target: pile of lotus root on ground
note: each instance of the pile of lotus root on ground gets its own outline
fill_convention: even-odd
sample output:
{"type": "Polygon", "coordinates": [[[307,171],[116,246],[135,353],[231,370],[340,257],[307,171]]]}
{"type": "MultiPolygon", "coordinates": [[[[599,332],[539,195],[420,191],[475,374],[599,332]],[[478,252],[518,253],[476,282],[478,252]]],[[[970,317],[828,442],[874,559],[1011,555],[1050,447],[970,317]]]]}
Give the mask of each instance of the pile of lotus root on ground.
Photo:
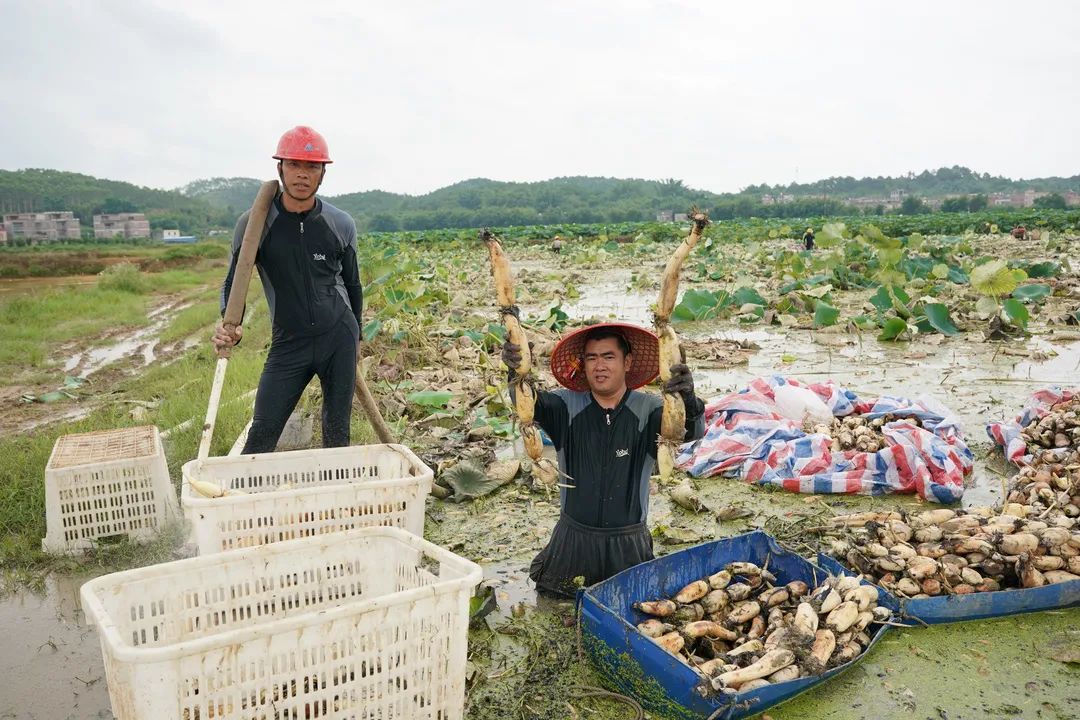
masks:
{"type": "Polygon", "coordinates": [[[913,598],[995,591],[1010,588],[1031,588],[1080,578],[1080,536],[1075,519],[1058,514],[1045,520],[997,512],[990,508],[973,508],[966,511],[941,508],[913,514],[905,519],[899,512],[858,513],[833,519],[834,528],[845,530],[831,544],[830,553],[882,587],[901,597],[913,598]]]}
{"type": "Polygon", "coordinates": [[[1021,431],[1021,435],[1032,451],[1037,447],[1046,448],[1080,448],[1080,395],[1052,406],[1047,414],[1041,418],[1034,419],[1021,431]]]}
{"type": "Polygon", "coordinates": [[[870,624],[887,620],[891,611],[877,605],[878,589],[849,576],[833,576],[815,590],[800,580],[777,586],[777,578],[769,571],[749,562],[734,562],[709,577],[692,582],[669,599],[638,602],[633,607],[653,617],[637,625],[639,631],[695,669],[703,677],[703,692],[736,693],[816,674],[854,659],[870,644],[871,636],[870,624]]]}
{"type": "Polygon", "coordinates": [[[1021,431],[1032,459],[1016,476],[1001,508],[976,507],[965,510],[937,509],[906,515],[899,512],[855,513],[834,518],[827,533],[832,536],[830,554],[875,583],[901,597],[914,598],[1037,587],[1080,579],[1080,398],[1053,405],[1045,416],[1033,420],[1021,431]]]}
{"type": "Polygon", "coordinates": [[[1013,487],[1007,498],[1005,512],[1032,514],[1041,517],[1061,513],[1070,518],[1080,518],[1080,396],[1054,405],[1044,417],[1032,420],[1021,432],[1031,458],[1030,463],[1022,468],[1014,480],[1013,487]]]}
{"type": "Polygon", "coordinates": [[[831,425],[815,424],[804,429],[808,432],[824,435],[832,439],[832,452],[838,452],[853,450],[869,453],[874,453],[889,446],[881,430],[884,425],[897,420],[903,420],[922,428],[921,420],[916,417],[904,417],[887,414],[880,417],[868,419],[860,415],[851,415],[833,418],[831,425]]]}

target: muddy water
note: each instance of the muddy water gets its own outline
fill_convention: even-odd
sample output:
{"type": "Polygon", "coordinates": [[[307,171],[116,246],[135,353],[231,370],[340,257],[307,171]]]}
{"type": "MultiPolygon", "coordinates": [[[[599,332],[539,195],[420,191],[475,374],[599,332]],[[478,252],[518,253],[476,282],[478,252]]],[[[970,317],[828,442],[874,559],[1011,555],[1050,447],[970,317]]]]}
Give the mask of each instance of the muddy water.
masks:
{"type": "Polygon", "coordinates": [[[87,286],[96,283],[99,279],[97,275],[75,275],[73,276],[30,278],[6,278],[0,279],[0,297],[12,297],[23,294],[33,294],[49,288],[87,286]]]}
{"type": "Polygon", "coordinates": [[[80,607],[78,589],[88,577],[50,576],[41,594],[23,590],[0,598],[0,625],[5,635],[0,650],[0,719],[82,720],[112,718],[97,634],[86,622],[80,607]]]}
{"type": "Polygon", "coordinates": [[[1030,718],[1061,720],[1080,718],[1080,668],[1053,659],[1054,647],[1080,642],[1080,608],[997,619],[891,632],[858,664],[843,675],[768,712],[772,720],[862,720],[872,718],[888,718],[968,720],[1030,718]]]}
{"type": "Polygon", "coordinates": [[[651,306],[656,300],[655,296],[636,291],[630,289],[631,274],[630,270],[613,270],[598,273],[598,278],[591,280],[585,292],[578,298],[563,303],[563,309],[571,318],[580,319],[593,318],[600,321],[617,321],[641,324],[650,324],[652,315],[651,306]]]}
{"type": "Polygon", "coordinates": [[[154,309],[148,314],[151,324],[112,339],[106,344],[75,353],[68,357],[63,368],[65,373],[78,375],[85,378],[107,366],[130,356],[142,361],[140,367],[144,367],[155,361],[159,341],[158,336],[179,312],[191,305],[191,302],[181,304],[167,304],[154,309]]]}

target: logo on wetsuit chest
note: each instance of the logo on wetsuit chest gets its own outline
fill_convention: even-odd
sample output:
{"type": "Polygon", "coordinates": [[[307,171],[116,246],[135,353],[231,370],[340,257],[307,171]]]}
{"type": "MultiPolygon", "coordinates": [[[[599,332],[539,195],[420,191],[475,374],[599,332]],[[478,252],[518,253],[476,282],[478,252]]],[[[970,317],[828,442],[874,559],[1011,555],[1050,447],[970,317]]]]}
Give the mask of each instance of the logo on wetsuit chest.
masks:
{"type": "Polygon", "coordinates": [[[618,458],[629,457],[629,449],[616,449],[615,453],[615,457],[618,458]]]}
{"type": "Polygon", "coordinates": [[[313,260],[320,261],[318,260],[325,261],[326,259],[326,255],[322,253],[313,253],[313,260]]]}

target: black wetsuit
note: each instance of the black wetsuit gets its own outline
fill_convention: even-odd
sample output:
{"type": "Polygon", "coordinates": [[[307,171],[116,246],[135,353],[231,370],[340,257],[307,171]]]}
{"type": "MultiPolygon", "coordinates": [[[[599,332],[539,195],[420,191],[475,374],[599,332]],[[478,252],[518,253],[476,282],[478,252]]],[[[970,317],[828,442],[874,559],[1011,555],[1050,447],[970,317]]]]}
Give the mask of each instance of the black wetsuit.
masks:
{"type": "Polygon", "coordinates": [[[810,231],[805,233],[803,238],[804,242],[804,248],[809,251],[814,249],[815,246],[814,241],[814,233],[810,231]]]}
{"type": "MultiPolygon", "coordinates": [[[[587,586],[653,557],[651,536],[645,524],[649,499],[649,479],[655,464],[662,405],[659,395],[629,390],[617,406],[609,410],[600,406],[590,393],[560,389],[553,392],[539,392],[534,417],[555,444],[561,471],[573,479],[560,480],[571,487],[561,489],[561,514],[547,546],[534,558],[529,573],[540,591],[571,597],[576,589],[574,579],[581,576],[587,586]]],[[[696,397],[687,402],[686,441],[697,439],[704,435],[704,403],[696,397]]]]}
{"type": "MultiPolygon", "coordinates": [[[[272,341],[256,395],[254,417],[243,453],[273,452],[288,418],[313,375],[319,377],[323,391],[322,431],[324,448],[350,444],[350,420],[363,302],[356,251],[356,230],[351,216],[317,198],[315,206],[305,214],[285,211],[279,196],[271,207],[255,261],[266,296],[272,321],[272,341]]],[[[224,313],[248,216],[246,212],[238,221],[234,235],[232,261],[221,293],[221,308],[224,313]]]]}

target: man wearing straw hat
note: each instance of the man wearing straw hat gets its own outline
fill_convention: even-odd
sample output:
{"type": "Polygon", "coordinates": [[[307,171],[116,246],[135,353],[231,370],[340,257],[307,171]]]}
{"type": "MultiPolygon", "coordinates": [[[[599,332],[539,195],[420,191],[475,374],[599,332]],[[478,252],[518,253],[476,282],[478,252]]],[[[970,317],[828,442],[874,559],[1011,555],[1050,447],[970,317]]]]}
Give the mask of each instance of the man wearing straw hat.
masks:
{"type": "MultiPolygon", "coordinates": [[[[652,539],[645,522],[648,508],[649,480],[655,463],[662,408],[661,396],[637,391],[658,376],[659,343],[654,333],[632,324],[606,323],[583,328],[563,337],[551,355],[551,370],[563,389],[537,392],[535,420],[553,441],[561,472],[568,476],[560,493],[561,513],[547,546],[532,560],[530,575],[542,593],[573,597],[579,577],[588,585],[605,579],[627,568],[653,558],[652,539]]],[[[686,407],[686,441],[704,436],[704,403],[695,395],[692,375],[685,363],[672,366],[672,375],[664,390],[681,395],[686,407]]],[[[521,364],[520,347],[508,342],[503,347],[503,360],[512,372],[521,364]]]]}

